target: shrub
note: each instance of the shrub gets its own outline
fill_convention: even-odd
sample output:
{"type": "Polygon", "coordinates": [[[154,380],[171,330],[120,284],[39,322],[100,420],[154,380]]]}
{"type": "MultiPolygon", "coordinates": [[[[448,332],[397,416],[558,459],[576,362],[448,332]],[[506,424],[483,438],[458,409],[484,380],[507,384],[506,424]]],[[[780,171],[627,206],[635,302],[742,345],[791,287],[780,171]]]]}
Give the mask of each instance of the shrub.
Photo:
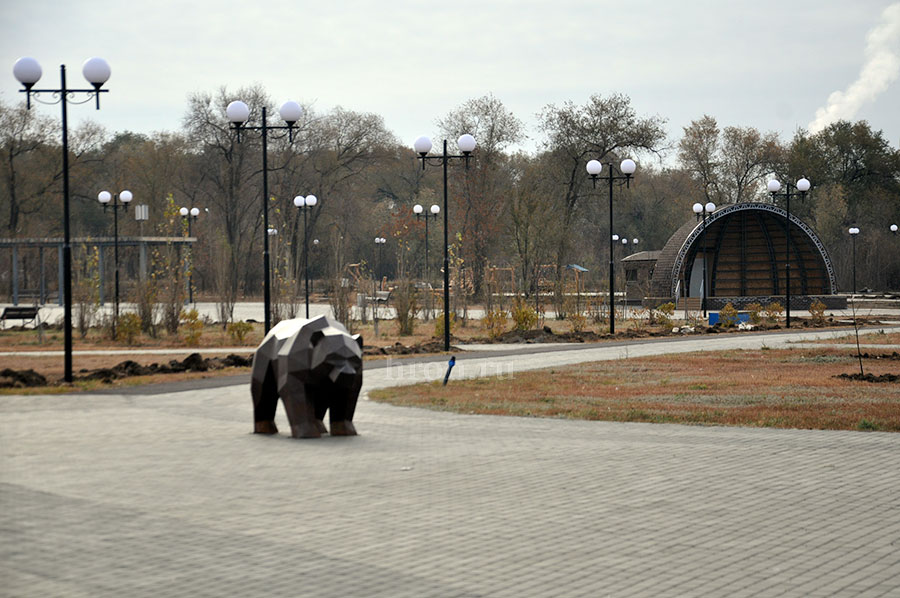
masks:
{"type": "Polygon", "coordinates": [[[780,320],[782,315],[784,312],[784,308],[779,302],[773,302],[766,305],[763,311],[763,315],[766,319],[768,321],[772,323],[776,323],[780,320]]]}
{"type": "MultiPolygon", "coordinates": [[[[633,309],[629,318],[628,319],[631,323],[632,329],[636,332],[642,332],[650,320],[651,313],[646,309],[640,308],[638,309],[633,309]]],[[[669,320],[670,324],[671,326],[671,320],[669,320]]]]}
{"type": "Polygon", "coordinates": [[[763,318],[762,314],[763,310],[763,306],[759,303],[755,302],[750,304],[745,307],[749,313],[750,322],[754,325],[759,326],[762,322],[763,318]]]}
{"type": "Polygon", "coordinates": [[[487,331],[488,335],[491,339],[497,339],[502,335],[506,328],[508,315],[503,309],[498,310],[487,311],[482,321],[483,328],[487,331]]]}
{"type": "Polygon", "coordinates": [[[130,312],[119,315],[118,323],[116,330],[116,340],[125,342],[129,345],[135,344],[135,339],[140,336],[142,328],[142,323],[141,318],[137,313],[130,312]]]}
{"type": "Polygon", "coordinates": [[[570,321],[572,328],[572,332],[577,333],[583,332],[587,326],[588,319],[585,315],[578,313],[572,313],[566,318],[570,321]]]}
{"type": "Polygon", "coordinates": [[[413,283],[410,280],[406,279],[400,281],[393,291],[393,305],[396,311],[399,332],[400,336],[413,335],[416,318],[420,310],[418,302],[418,293],[413,283]]]}
{"type": "Polygon", "coordinates": [[[730,328],[736,326],[738,321],[738,312],[731,302],[728,302],[719,312],[719,320],[722,326],[726,328],[730,328]]]}
{"type": "MultiPolygon", "coordinates": [[[[442,311],[435,319],[434,338],[444,338],[444,314],[442,311]]],[[[450,333],[452,336],[452,332],[456,324],[456,316],[454,312],[449,312],[450,329],[450,333]]]]}
{"type": "Polygon", "coordinates": [[[199,320],[199,315],[196,309],[181,310],[179,320],[184,333],[184,340],[187,346],[195,346],[199,344],[199,340],[202,334],[203,328],[203,323],[199,320]]]}
{"type": "Polygon", "coordinates": [[[809,306],[809,310],[812,322],[819,327],[825,323],[825,314],[826,306],[823,302],[816,300],[809,306]]]}
{"type": "Polygon", "coordinates": [[[227,326],[227,331],[233,342],[240,344],[244,343],[246,335],[252,331],[253,327],[250,323],[243,321],[229,323],[227,326]]]}
{"type": "Polygon", "coordinates": [[[673,318],[675,311],[675,304],[672,302],[668,302],[657,307],[655,310],[651,311],[651,320],[656,323],[661,325],[667,328],[671,328],[673,325],[673,318]]]}
{"type": "Polygon", "coordinates": [[[516,331],[523,331],[535,328],[539,320],[539,315],[535,309],[522,298],[516,298],[510,314],[513,321],[513,326],[516,331]]]}

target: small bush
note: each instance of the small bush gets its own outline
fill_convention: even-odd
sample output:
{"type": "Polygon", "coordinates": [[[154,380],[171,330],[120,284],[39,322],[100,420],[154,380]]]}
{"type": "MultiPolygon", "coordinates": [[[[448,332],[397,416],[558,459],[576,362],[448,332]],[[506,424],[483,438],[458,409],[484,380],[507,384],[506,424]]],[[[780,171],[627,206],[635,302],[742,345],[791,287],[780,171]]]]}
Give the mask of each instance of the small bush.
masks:
{"type": "Polygon", "coordinates": [[[763,306],[759,303],[755,302],[750,304],[745,307],[749,313],[750,322],[754,325],[759,326],[762,322],[763,318],[762,314],[763,310],[763,306]]]}
{"type": "Polygon", "coordinates": [[[585,315],[577,313],[571,313],[567,318],[571,324],[572,328],[572,332],[576,333],[580,333],[584,331],[587,327],[588,319],[585,315]]]}
{"type": "Polygon", "coordinates": [[[482,326],[487,331],[488,335],[491,339],[498,339],[505,331],[507,324],[507,320],[508,314],[502,310],[487,311],[482,321],[482,326]]]}
{"type": "Polygon", "coordinates": [[[393,290],[393,305],[397,314],[398,330],[400,336],[413,335],[416,321],[416,317],[420,310],[418,299],[418,292],[413,283],[409,280],[401,280],[393,290]]]}
{"type": "Polygon", "coordinates": [[[673,318],[675,310],[675,304],[672,302],[668,302],[657,307],[656,309],[651,311],[650,315],[652,322],[653,322],[667,328],[673,327],[673,318]]]}
{"type": "Polygon", "coordinates": [[[824,325],[825,321],[825,315],[826,305],[822,302],[816,299],[809,307],[812,323],[818,326],[824,325]]]}
{"type": "Polygon", "coordinates": [[[135,344],[135,339],[140,336],[142,328],[142,322],[141,317],[137,314],[132,312],[128,312],[120,315],[116,329],[116,340],[125,342],[129,345],[135,344]]]}
{"type": "Polygon", "coordinates": [[[243,344],[247,335],[252,331],[253,327],[250,323],[243,321],[229,323],[227,326],[227,331],[232,341],[238,344],[243,344]]]}
{"type": "MultiPolygon", "coordinates": [[[[442,311],[435,319],[434,338],[444,338],[444,314],[442,311]]],[[[456,324],[456,316],[454,312],[449,312],[450,328],[450,333],[452,336],[452,332],[456,324]]]]}
{"type": "Polygon", "coordinates": [[[184,340],[187,346],[197,346],[203,331],[203,324],[196,309],[186,310],[181,309],[179,320],[184,334],[184,340]]]}
{"type": "Polygon", "coordinates": [[[514,303],[510,314],[513,321],[513,326],[516,331],[525,331],[536,327],[539,320],[539,315],[535,309],[522,298],[517,298],[514,303]]]}
{"type": "Polygon", "coordinates": [[[763,311],[763,315],[768,322],[772,323],[777,323],[781,318],[785,310],[781,304],[777,302],[773,302],[766,305],[763,311]]]}
{"type": "MultiPolygon", "coordinates": [[[[652,316],[652,313],[646,309],[641,308],[639,309],[633,309],[629,318],[628,318],[631,323],[632,329],[636,332],[641,332],[645,330],[647,324],[652,316]]],[[[671,320],[669,320],[670,324],[671,327],[671,320]]]]}
{"type": "Polygon", "coordinates": [[[722,326],[726,328],[730,328],[736,326],[738,322],[738,312],[731,302],[728,302],[719,312],[719,320],[722,326]]]}

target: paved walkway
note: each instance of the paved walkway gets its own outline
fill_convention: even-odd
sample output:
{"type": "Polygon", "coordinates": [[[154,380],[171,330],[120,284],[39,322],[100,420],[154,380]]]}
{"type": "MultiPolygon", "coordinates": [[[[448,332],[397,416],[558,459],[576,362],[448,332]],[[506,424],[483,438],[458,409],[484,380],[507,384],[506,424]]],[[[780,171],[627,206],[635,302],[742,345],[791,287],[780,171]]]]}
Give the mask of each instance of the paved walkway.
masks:
{"type": "MultiPolygon", "coordinates": [[[[355,419],[362,436],[305,441],[252,435],[249,388],[240,386],[154,395],[0,397],[0,596],[383,596],[387,597],[620,596],[896,596],[900,591],[900,477],[896,465],[900,435],[593,422],[458,415],[361,402],[355,419]]],[[[594,347],[515,357],[516,367],[596,356],[594,347]]],[[[367,373],[366,388],[399,382],[386,364],[367,373]]],[[[426,368],[404,372],[403,380],[430,378],[426,368]]],[[[630,357],[661,343],[630,344],[630,357]]],[[[726,336],[703,339],[724,344],[726,336]]]]}

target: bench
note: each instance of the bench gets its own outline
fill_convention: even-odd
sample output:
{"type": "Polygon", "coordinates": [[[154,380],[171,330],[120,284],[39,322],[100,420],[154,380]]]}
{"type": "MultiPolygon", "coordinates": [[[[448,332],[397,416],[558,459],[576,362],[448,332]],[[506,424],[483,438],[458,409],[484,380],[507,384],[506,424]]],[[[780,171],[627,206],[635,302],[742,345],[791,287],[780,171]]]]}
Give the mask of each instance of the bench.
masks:
{"type": "Polygon", "coordinates": [[[40,308],[36,306],[13,306],[4,308],[2,314],[0,314],[0,321],[4,321],[4,328],[6,320],[15,319],[17,320],[35,322],[36,319],[39,324],[39,312],[40,308]]]}

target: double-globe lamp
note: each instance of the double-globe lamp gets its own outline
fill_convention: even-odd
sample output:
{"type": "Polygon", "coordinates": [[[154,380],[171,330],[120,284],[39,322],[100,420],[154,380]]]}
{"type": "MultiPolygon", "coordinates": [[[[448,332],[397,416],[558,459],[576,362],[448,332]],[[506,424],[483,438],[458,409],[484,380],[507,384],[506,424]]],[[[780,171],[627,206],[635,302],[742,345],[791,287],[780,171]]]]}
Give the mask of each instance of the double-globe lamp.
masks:
{"type": "Polygon", "coordinates": [[[442,154],[438,156],[427,156],[433,146],[431,139],[424,135],[415,140],[414,149],[422,161],[423,171],[428,161],[441,165],[443,172],[443,232],[444,240],[443,244],[444,304],[444,351],[450,351],[449,276],[448,190],[448,164],[451,159],[464,159],[467,168],[472,153],[476,146],[476,141],[473,135],[467,133],[460,136],[456,143],[462,155],[449,155],[447,148],[447,140],[444,140],[442,154]]]}
{"type": "Polygon", "coordinates": [[[801,199],[805,198],[806,193],[810,190],[811,184],[809,180],[802,176],[795,184],[785,183],[785,190],[779,193],[782,187],[781,182],[776,179],[769,180],[767,184],[767,189],[773,198],[778,197],[784,197],[786,201],[785,226],[786,236],[785,285],[785,307],[786,311],[785,326],[790,329],[791,323],[791,258],[790,225],[790,201],[792,196],[797,195],[792,193],[792,189],[796,189],[801,199]]]}
{"type": "Polygon", "coordinates": [[[306,196],[299,195],[294,198],[293,202],[295,206],[303,212],[304,222],[304,267],[305,289],[305,317],[309,320],[309,279],[308,258],[309,254],[308,237],[309,236],[307,212],[317,206],[318,200],[315,195],[310,194],[306,196]]]}
{"type": "Polygon", "coordinates": [[[60,65],[60,88],[34,88],[42,75],[42,69],[38,61],[31,57],[22,57],[14,63],[13,74],[23,86],[22,92],[26,94],[27,109],[31,109],[32,93],[38,100],[43,93],[50,94],[53,99],[42,102],[47,104],[59,103],[61,107],[63,200],[64,240],[62,250],[63,286],[64,310],[64,381],[73,382],[72,352],[72,290],[69,179],[68,119],[67,108],[69,103],[83,103],[75,100],[77,94],[94,95],[98,111],[100,94],[108,91],[101,88],[111,75],[109,64],[102,58],[90,58],[83,63],[82,72],[86,80],[92,85],[92,89],[74,89],[67,86],[65,65],[60,65]]]}
{"type": "MultiPolygon", "coordinates": [[[[609,207],[609,233],[610,237],[609,254],[609,299],[610,313],[609,328],[611,334],[615,334],[615,303],[614,299],[615,287],[614,260],[614,241],[619,239],[613,239],[613,188],[617,181],[630,187],[630,180],[636,170],[636,163],[630,159],[625,159],[618,165],[622,176],[614,175],[613,170],[613,164],[608,163],[608,174],[603,178],[608,181],[609,207]]],[[[595,189],[603,169],[603,163],[593,158],[585,166],[595,189]]]]}
{"type": "MultiPolygon", "coordinates": [[[[268,172],[267,153],[269,132],[273,130],[287,130],[289,139],[293,142],[293,134],[296,123],[302,115],[302,107],[295,101],[284,102],[279,109],[279,114],[286,124],[282,126],[270,126],[267,121],[267,110],[264,105],[261,110],[261,126],[249,126],[245,124],[250,115],[250,110],[247,104],[239,100],[231,102],[226,108],[226,115],[237,135],[237,139],[240,143],[242,131],[251,130],[261,132],[262,144],[262,160],[263,190],[262,197],[263,227],[264,231],[269,231],[268,214],[268,172]]],[[[264,237],[263,252],[264,264],[264,321],[265,333],[271,328],[270,262],[268,232],[264,237]]]]}

